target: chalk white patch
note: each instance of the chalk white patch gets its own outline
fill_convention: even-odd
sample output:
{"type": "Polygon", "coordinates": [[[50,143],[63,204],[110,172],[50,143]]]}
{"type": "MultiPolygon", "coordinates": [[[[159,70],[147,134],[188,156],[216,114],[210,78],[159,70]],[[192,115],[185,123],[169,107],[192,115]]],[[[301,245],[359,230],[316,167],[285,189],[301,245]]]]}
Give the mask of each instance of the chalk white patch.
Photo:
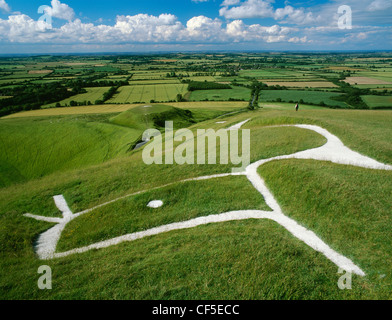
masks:
{"type": "Polygon", "coordinates": [[[155,208],[153,209],[158,208],[163,206],[163,202],[160,200],[155,200],[150,202],[146,205],[148,206],[146,207],[155,208]]]}
{"type": "Polygon", "coordinates": [[[67,217],[72,216],[72,213],[65,199],[62,195],[58,195],[53,197],[55,203],[58,209],[62,212],[63,216],[63,217],[67,217]]]}
{"type": "Polygon", "coordinates": [[[229,130],[237,130],[242,129],[240,128],[252,119],[248,119],[244,121],[243,121],[232,126],[226,129],[229,130]]]}
{"type": "Polygon", "coordinates": [[[220,122],[216,122],[216,124],[223,124],[227,122],[225,121],[218,121],[220,122]]]}

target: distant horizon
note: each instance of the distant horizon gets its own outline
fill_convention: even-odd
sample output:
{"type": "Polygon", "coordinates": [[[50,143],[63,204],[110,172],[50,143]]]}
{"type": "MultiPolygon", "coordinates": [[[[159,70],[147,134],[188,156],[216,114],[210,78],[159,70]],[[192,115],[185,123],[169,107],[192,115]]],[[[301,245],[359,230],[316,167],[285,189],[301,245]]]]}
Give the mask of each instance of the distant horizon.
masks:
{"type": "Polygon", "coordinates": [[[212,50],[210,51],[162,51],[128,52],[69,52],[55,53],[57,52],[49,53],[8,53],[4,54],[0,53],[0,57],[14,57],[21,56],[25,57],[44,56],[92,56],[115,55],[148,55],[193,54],[239,54],[244,53],[249,54],[256,53],[277,53],[300,54],[336,54],[355,53],[359,54],[386,53],[392,53],[392,50],[301,50],[254,50],[250,51],[240,50],[212,50]]]}

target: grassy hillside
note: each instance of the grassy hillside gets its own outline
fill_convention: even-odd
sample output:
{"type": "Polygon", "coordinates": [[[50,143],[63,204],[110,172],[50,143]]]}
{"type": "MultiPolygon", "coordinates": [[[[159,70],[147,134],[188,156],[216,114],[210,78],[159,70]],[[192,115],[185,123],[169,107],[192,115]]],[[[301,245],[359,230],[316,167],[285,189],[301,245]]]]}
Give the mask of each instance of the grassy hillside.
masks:
{"type": "MultiPolygon", "coordinates": [[[[389,210],[392,187],[390,173],[315,162],[294,160],[270,163],[259,170],[286,213],[314,231],[334,249],[356,261],[368,275],[364,278],[353,276],[353,290],[339,290],[337,268],[333,263],[298,240],[275,222],[254,220],[205,225],[194,229],[175,231],[103,249],[43,262],[52,268],[54,276],[53,290],[43,291],[37,288],[37,268],[44,263],[38,260],[32,248],[38,234],[53,226],[49,223],[36,221],[22,216],[26,212],[53,217],[60,215],[53,202],[52,195],[63,194],[74,213],[79,212],[130,193],[145,190],[142,194],[114,203],[76,219],[67,227],[58,249],[68,249],[166,223],[185,220],[189,218],[232,209],[269,209],[244,176],[177,184],[155,190],[150,189],[188,178],[231,171],[232,165],[144,165],[141,149],[99,164],[72,170],[62,169],[47,176],[0,189],[0,298],[8,299],[231,299],[390,299],[392,286],[390,260],[392,223],[389,210]],[[157,198],[163,199],[166,205],[158,210],[146,209],[146,202],[157,198]]],[[[199,128],[224,128],[244,120],[252,118],[244,127],[251,129],[251,161],[287,154],[323,145],[326,140],[314,132],[293,127],[269,128],[265,126],[280,124],[305,123],[320,125],[340,137],[345,144],[354,150],[386,163],[392,164],[391,111],[316,110],[277,110],[268,108],[257,111],[222,117],[218,121],[213,119],[195,124],[190,127],[194,131],[199,128]]],[[[28,128],[34,124],[34,119],[13,119],[28,128]]],[[[125,132],[131,128],[105,123],[125,132]]],[[[74,116],[63,118],[72,123],[74,116]]]]}
{"type": "MultiPolygon", "coordinates": [[[[82,108],[79,115],[61,115],[64,109],[60,108],[57,117],[54,112],[49,112],[45,118],[45,110],[35,111],[39,116],[18,118],[14,116],[4,118],[0,120],[0,187],[8,186],[14,183],[18,183],[41,177],[56,172],[60,172],[102,163],[119,156],[125,155],[140,139],[145,130],[151,128],[161,128],[165,126],[165,121],[173,121],[175,129],[187,127],[197,122],[216,117],[233,109],[224,107],[210,110],[207,106],[201,109],[196,108],[192,112],[183,108],[178,108],[166,105],[143,106],[128,106],[126,111],[119,113],[107,113],[117,108],[100,108],[95,106],[82,108]],[[94,112],[105,112],[101,114],[94,114],[94,112]]],[[[71,112],[77,112],[77,108],[72,108],[71,112]]]]}
{"type": "Polygon", "coordinates": [[[139,130],[131,128],[124,128],[112,125],[108,121],[110,114],[105,115],[84,115],[64,117],[27,118],[19,119],[6,119],[0,120],[0,139],[1,143],[0,162],[0,188],[16,182],[20,182],[44,176],[55,172],[84,167],[90,165],[102,163],[117,156],[125,153],[141,134],[139,130]]]}
{"type": "Polygon", "coordinates": [[[164,127],[166,119],[167,120],[173,121],[175,128],[182,128],[187,127],[195,122],[192,112],[166,105],[146,105],[130,109],[110,119],[111,123],[144,131],[145,130],[151,128],[164,127]]]}
{"type": "Polygon", "coordinates": [[[366,270],[368,275],[365,289],[370,293],[377,294],[379,298],[391,299],[392,256],[391,252],[392,240],[390,232],[392,225],[391,206],[392,172],[377,171],[312,161],[304,161],[293,160],[267,164],[259,169],[260,174],[265,177],[268,185],[281,204],[285,213],[308,228],[312,230],[333,247],[355,261],[366,270]]]}

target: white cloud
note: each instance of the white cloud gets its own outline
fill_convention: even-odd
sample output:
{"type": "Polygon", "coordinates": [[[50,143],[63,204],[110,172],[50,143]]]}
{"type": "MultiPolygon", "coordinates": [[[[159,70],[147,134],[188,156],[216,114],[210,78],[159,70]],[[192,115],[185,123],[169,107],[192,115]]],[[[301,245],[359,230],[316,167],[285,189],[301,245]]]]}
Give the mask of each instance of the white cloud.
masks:
{"type": "Polygon", "coordinates": [[[388,8],[392,7],[392,1],[390,0],[375,0],[369,5],[367,9],[371,12],[375,11],[384,10],[388,8]]]}
{"type": "Polygon", "coordinates": [[[163,42],[174,41],[177,37],[181,37],[180,33],[183,28],[182,24],[178,21],[176,16],[169,14],[162,14],[159,16],[155,16],[144,14],[139,14],[134,16],[118,16],[115,26],[113,27],[111,31],[119,35],[120,39],[124,41],[149,42],[163,42]]]}
{"type": "Polygon", "coordinates": [[[280,20],[287,19],[283,22],[288,23],[295,24],[299,25],[315,23],[317,19],[320,19],[314,17],[312,12],[305,12],[305,10],[301,8],[300,9],[296,9],[289,5],[283,8],[279,8],[275,11],[274,16],[273,16],[275,20],[280,20]]]}
{"type": "Polygon", "coordinates": [[[265,18],[272,18],[281,21],[285,23],[301,25],[315,23],[320,20],[320,17],[315,17],[311,11],[307,11],[301,7],[297,9],[289,5],[282,8],[274,9],[273,4],[272,6],[273,0],[246,0],[244,3],[237,0],[225,0],[222,4],[223,8],[221,8],[219,13],[227,19],[265,18]]]}
{"type": "Polygon", "coordinates": [[[235,20],[227,24],[226,31],[229,37],[230,36],[231,36],[235,38],[246,38],[246,37],[248,34],[247,28],[242,20],[235,20]]]}
{"type": "Polygon", "coordinates": [[[166,14],[155,16],[144,14],[130,16],[117,16],[115,25],[111,26],[102,24],[84,23],[79,19],[67,22],[62,27],[46,30],[41,26],[42,22],[35,21],[26,15],[10,15],[7,20],[0,19],[0,40],[4,42],[70,44],[126,44],[156,44],[175,43],[179,44],[194,43],[204,44],[215,43],[248,42],[259,40],[269,42],[288,41],[288,34],[296,31],[296,29],[278,26],[266,27],[257,24],[247,25],[241,20],[235,20],[225,25],[219,18],[213,19],[203,16],[192,17],[184,26],[174,15],[166,14]]]}
{"type": "Polygon", "coordinates": [[[58,0],[52,0],[51,3],[51,7],[45,8],[45,12],[55,18],[58,18],[63,20],[72,21],[75,15],[75,13],[73,9],[66,4],[62,3],[58,0]]]}
{"type": "Polygon", "coordinates": [[[223,16],[228,19],[238,19],[251,18],[255,18],[260,17],[258,18],[272,17],[274,10],[271,4],[271,1],[265,0],[248,0],[242,3],[231,1],[227,1],[228,5],[221,8],[219,12],[221,16],[223,16]],[[235,6],[230,8],[228,7],[231,3],[236,4],[240,4],[239,6],[235,6]]]}
{"type": "Polygon", "coordinates": [[[10,12],[11,10],[10,6],[7,4],[5,0],[0,0],[0,9],[5,12],[10,12]]]}
{"type": "MultiPolygon", "coordinates": [[[[261,24],[246,24],[246,20],[240,18],[225,20],[217,18],[213,19],[205,16],[196,16],[183,23],[173,14],[162,14],[157,16],[145,14],[117,16],[114,25],[105,24],[103,20],[99,20],[95,23],[85,23],[75,17],[73,9],[57,0],[52,0],[52,9],[55,16],[67,20],[61,27],[45,30],[40,23],[23,14],[12,13],[6,20],[0,19],[0,41],[1,45],[13,43],[58,45],[107,47],[136,46],[163,48],[186,46],[190,49],[199,46],[209,46],[213,49],[215,45],[229,45],[236,43],[235,48],[247,46],[258,47],[268,43],[274,44],[279,43],[278,48],[291,48],[287,44],[297,45],[304,47],[312,43],[313,48],[326,48],[328,44],[337,43],[348,45],[354,44],[360,47],[373,48],[371,43],[379,43],[385,46],[392,45],[391,40],[392,28],[387,26],[370,29],[368,24],[354,25],[352,30],[339,30],[337,24],[337,9],[341,2],[346,1],[353,7],[354,20],[359,21],[359,10],[365,10],[372,3],[376,1],[368,0],[356,8],[353,4],[355,0],[338,0],[327,5],[317,6],[310,9],[295,8],[287,4],[283,8],[273,9],[272,1],[250,0],[246,1],[226,0],[222,2],[222,9],[230,10],[236,8],[242,7],[241,11],[224,11],[232,16],[251,15],[250,9],[243,4],[258,5],[265,9],[262,14],[278,21],[272,26],[266,26],[261,24]]],[[[384,15],[384,11],[378,11],[377,15],[384,15]]]]}
{"type": "Polygon", "coordinates": [[[220,5],[223,6],[229,6],[236,5],[240,3],[240,0],[224,0],[222,4],[220,5]]]}
{"type": "Polygon", "coordinates": [[[199,16],[191,18],[188,22],[186,26],[186,30],[190,38],[194,40],[204,40],[209,42],[218,40],[221,36],[222,22],[218,19],[213,19],[203,16],[199,16]]]}
{"type": "Polygon", "coordinates": [[[288,42],[293,43],[306,43],[307,41],[307,36],[305,36],[301,38],[297,37],[294,37],[289,39],[288,42]]]}
{"type": "Polygon", "coordinates": [[[53,38],[53,34],[49,33],[45,33],[45,29],[43,26],[43,22],[33,20],[28,16],[23,14],[21,15],[12,15],[8,17],[8,20],[0,20],[0,40],[5,40],[10,42],[21,43],[29,43],[33,42],[38,43],[42,41],[48,41],[53,38]]]}

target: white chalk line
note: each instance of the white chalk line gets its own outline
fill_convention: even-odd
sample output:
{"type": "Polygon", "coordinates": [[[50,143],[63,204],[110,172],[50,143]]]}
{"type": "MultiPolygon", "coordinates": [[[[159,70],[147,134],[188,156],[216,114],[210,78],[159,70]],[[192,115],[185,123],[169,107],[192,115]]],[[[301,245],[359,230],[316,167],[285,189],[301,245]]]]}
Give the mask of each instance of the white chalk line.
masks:
{"type": "Polygon", "coordinates": [[[56,248],[62,233],[68,223],[82,215],[116,202],[136,195],[160,189],[177,184],[194,181],[199,181],[224,177],[245,175],[245,173],[229,173],[225,174],[219,174],[187,179],[177,182],[170,183],[162,186],[152,188],[145,190],[132,193],[101,204],[92,208],[73,214],[69,208],[63,196],[53,196],[57,208],[63,213],[63,218],[57,218],[34,215],[29,213],[24,214],[24,216],[38,220],[57,224],[57,225],[40,234],[35,245],[35,251],[41,260],[47,260],[55,258],[56,248]]]}
{"type": "Polygon", "coordinates": [[[244,121],[243,121],[232,126],[226,129],[227,130],[229,131],[234,130],[238,130],[244,125],[252,119],[248,119],[244,121]]]}
{"type": "MultiPolygon", "coordinates": [[[[201,217],[187,221],[174,223],[96,243],[88,246],[61,253],[55,253],[57,243],[66,224],[75,218],[83,214],[122,199],[145,192],[166,187],[178,183],[176,182],[121,197],[73,215],[63,197],[55,199],[56,204],[64,216],[58,225],[41,234],[36,245],[36,251],[39,257],[44,260],[63,257],[73,254],[85,252],[95,249],[106,248],[127,241],[131,241],[158,234],[175,230],[187,229],[211,223],[251,219],[270,219],[281,225],[294,236],[304,242],[315,250],[321,253],[338,266],[343,269],[361,276],[365,276],[364,272],[349,259],[333,250],[314,233],[301,226],[294,220],[284,215],[279,205],[267,187],[264,180],[258,175],[257,170],[260,166],[271,161],[287,159],[308,159],[326,161],[342,164],[382,170],[392,170],[392,166],[383,164],[349,149],[336,137],[323,128],[312,125],[282,125],[312,130],[327,138],[327,143],[321,147],[298,152],[291,155],[279,156],[258,161],[248,166],[245,173],[227,174],[220,174],[184,180],[180,182],[205,180],[235,175],[246,175],[249,180],[264,198],[266,203],[273,211],[269,212],[253,210],[235,211],[220,214],[201,217]]],[[[26,214],[27,217],[50,222],[57,222],[59,218],[49,218],[26,214]]],[[[227,129],[239,128],[250,120],[250,119],[227,129]]]]}

